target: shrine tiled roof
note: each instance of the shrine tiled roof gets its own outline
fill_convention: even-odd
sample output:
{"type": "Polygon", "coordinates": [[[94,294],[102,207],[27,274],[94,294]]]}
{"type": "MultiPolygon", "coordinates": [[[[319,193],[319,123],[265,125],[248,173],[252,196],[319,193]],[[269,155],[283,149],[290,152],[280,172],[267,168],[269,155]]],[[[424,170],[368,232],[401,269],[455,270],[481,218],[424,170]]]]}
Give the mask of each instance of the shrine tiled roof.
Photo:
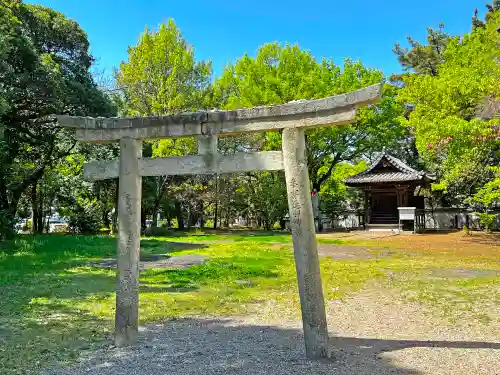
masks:
{"type": "Polygon", "coordinates": [[[384,152],[379,157],[368,169],[354,176],[350,177],[345,181],[347,185],[354,185],[375,183],[398,182],[405,182],[430,181],[434,179],[424,172],[422,171],[418,171],[409,166],[401,160],[384,152]]]}

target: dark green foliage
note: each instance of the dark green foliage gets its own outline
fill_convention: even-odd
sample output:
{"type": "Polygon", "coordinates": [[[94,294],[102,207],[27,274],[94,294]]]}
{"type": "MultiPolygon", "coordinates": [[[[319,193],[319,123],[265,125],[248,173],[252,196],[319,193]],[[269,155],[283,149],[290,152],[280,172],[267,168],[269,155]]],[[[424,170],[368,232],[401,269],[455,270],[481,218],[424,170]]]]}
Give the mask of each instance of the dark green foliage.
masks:
{"type": "MultiPolygon", "coordinates": [[[[379,70],[366,67],[359,61],[345,60],[343,67],[326,58],[320,62],[308,51],[302,49],[297,45],[270,43],[260,47],[255,58],[246,55],[227,67],[214,84],[213,99],[216,107],[228,109],[261,105],[280,104],[294,100],[319,98],[356,90],[369,85],[383,81],[383,75],[379,70]]],[[[332,127],[309,130],[307,136],[309,173],[313,188],[320,191],[338,163],[345,161],[354,162],[371,153],[381,151],[384,146],[390,146],[406,135],[405,129],[401,128],[396,118],[402,113],[402,108],[395,103],[395,89],[386,86],[383,103],[370,109],[361,110],[356,124],[339,127],[332,127]]],[[[278,133],[265,134],[260,143],[263,149],[279,149],[282,144],[278,133]]]]}
{"type": "Polygon", "coordinates": [[[101,218],[99,210],[97,204],[93,204],[85,206],[76,205],[69,214],[69,218],[68,229],[71,233],[76,234],[93,234],[98,233],[101,227],[101,218]]]}
{"type": "Polygon", "coordinates": [[[0,121],[3,137],[0,141],[0,210],[11,217],[15,216],[19,200],[28,187],[39,182],[46,171],[50,170],[57,161],[74,152],[76,144],[68,133],[58,127],[52,115],[62,113],[75,115],[106,116],[116,113],[110,101],[96,86],[89,71],[93,60],[88,50],[89,46],[86,33],[77,24],[60,13],[42,6],[25,4],[18,1],[4,1],[0,1],[0,56],[2,54],[0,76],[0,121]]]}
{"type": "Polygon", "coordinates": [[[14,228],[15,222],[14,217],[6,210],[0,210],[0,241],[1,241],[7,238],[11,238],[14,236],[15,232],[14,228]]]}
{"type": "MultiPolygon", "coordinates": [[[[452,37],[444,31],[444,25],[441,24],[437,30],[430,28],[427,29],[427,44],[422,44],[411,37],[407,38],[411,48],[403,48],[400,44],[396,44],[393,51],[397,56],[400,63],[406,72],[413,72],[419,74],[427,74],[433,76],[438,75],[438,65],[444,61],[444,53],[446,46],[452,37]]],[[[394,75],[391,79],[396,81],[401,80],[402,75],[394,75]]]]}

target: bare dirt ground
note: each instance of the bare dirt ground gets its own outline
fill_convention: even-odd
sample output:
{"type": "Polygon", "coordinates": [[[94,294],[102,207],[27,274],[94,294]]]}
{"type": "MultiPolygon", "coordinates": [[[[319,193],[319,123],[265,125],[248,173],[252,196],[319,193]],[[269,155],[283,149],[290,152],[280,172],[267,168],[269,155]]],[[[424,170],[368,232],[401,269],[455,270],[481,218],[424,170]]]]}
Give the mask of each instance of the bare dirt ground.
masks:
{"type": "Polygon", "coordinates": [[[351,246],[347,246],[331,244],[318,244],[318,253],[320,257],[329,257],[336,260],[352,260],[375,259],[380,259],[390,256],[394,253],[389,250],[382,249],[375,252],[371,251],[364,247],[351,246]]]}
{"type": "Polygon", "coordinates": [[[377,287],[362,290],[350,299],[330,301],[327,307],[332,359],[321,361],[309,361],[304,358],[301,324],[297,312],[272,304],[265,306],[257,316],[224,320],[190,319],[166,322],[166,324],[143,327],[140,343],[137,347],[126,349],[109,348],[89,355],[77,367],[48,371],[43,374],[71,375],[94,374],[141,374],[145,375],[168,374],[333,374],[345,375],[349,374],[372,375],[391,374],[414,375],[481,375],[500,374],[500,328],[499,324],[486,326],[456,326],[431,318],[420,305],[403,302],[377,287]]]}
{"type": "Polygon", "coordinates": [[[425,253],[429,252],[433,253],[442,251],[447,252],[456,253],[463,256],[486,255],[500,255],[500,233],[487,234],[480,232],[471,232],[471,235],[466,235],[462,232],[444,233],[432,233],[415,235],[409,234],[396,235],[389,232],[378,232],[356,231],[354,232],[336,233],[320,234],[317,238],[328,239],[338,239],[344,242],[372,248],[383,247],[397,249],[410,252],[425,253]]]}

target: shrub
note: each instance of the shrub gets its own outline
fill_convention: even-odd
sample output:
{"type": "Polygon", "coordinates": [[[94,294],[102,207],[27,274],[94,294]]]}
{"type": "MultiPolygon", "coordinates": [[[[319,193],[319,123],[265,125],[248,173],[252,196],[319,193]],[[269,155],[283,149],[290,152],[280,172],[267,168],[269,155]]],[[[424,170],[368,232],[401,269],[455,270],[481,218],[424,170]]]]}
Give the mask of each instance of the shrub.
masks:
{"type": "Polygon", "coordinates": [[[68,229],[71,233],[88,234],[93,234],[98,233],[101,227],[101,219],[99,210],[97,204],[90,204],[84,207],[79,205],[75,206],[69,214],[69,218],[68,229]]]}
{"type": "Polygon", "coordinates": [[[31,232],[32,228],[32,220],[30,219],[31,220],[27,220],[26,224],[22,227],[23,232],[31,232]]]}
{"type": "Polygon", "coordinates": [[[13,217],[9,214],[2,210],[0,210],[0,241],[4,239],[8,239],[14,237],[15,235],[15,222],[13,217]]]}
{"type": "Polygon", "coordinates": [[[479,216],[479,219],[480,223],[486,232],[490,232],[493,227],[497,214],[481,213],[474,213],[479,216]]]}

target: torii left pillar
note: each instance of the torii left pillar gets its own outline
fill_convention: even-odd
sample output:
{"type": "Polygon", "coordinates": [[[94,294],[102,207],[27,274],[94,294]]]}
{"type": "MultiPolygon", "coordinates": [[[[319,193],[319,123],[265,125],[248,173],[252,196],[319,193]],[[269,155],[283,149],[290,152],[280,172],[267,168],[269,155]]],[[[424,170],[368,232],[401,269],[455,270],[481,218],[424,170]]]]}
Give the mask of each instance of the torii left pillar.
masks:
{"type": "Polygon", "coordinates": [[[117,280],[115,326],[115,346],[120,347],[129,345],[136,342],[138,330],[139,277],[140,231],[140,221],[142,186],[142,179],[139,169],[139,160],[142,155],[142,141],[129,138],[120,139],[119,191],[118,213],[119,229],[117,252],[117,280]]]}

